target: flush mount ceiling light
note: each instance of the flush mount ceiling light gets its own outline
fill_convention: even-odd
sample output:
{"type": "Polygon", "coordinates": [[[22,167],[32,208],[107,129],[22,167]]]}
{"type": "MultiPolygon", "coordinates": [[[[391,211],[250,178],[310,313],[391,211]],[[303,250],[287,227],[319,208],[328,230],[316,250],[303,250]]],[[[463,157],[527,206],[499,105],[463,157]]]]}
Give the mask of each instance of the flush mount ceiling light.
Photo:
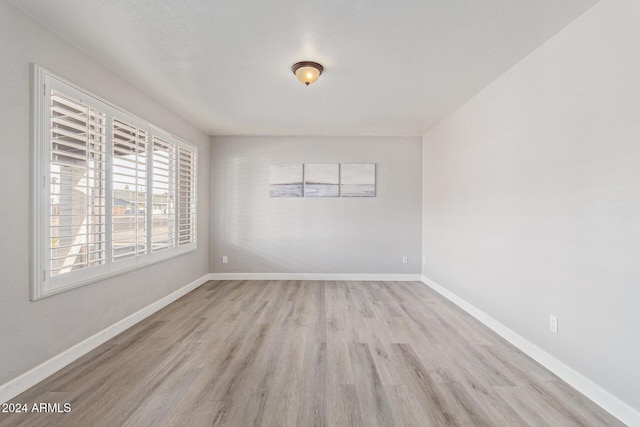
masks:
{"type": "Polygon", "coordinates": [[[315,82],[323,72],[323,66],[315,62],[307,61],[303,61],[297,63],[292,66],[292,70],[300,82],[301,82],[308,86],[310,84],[315,82]]]}

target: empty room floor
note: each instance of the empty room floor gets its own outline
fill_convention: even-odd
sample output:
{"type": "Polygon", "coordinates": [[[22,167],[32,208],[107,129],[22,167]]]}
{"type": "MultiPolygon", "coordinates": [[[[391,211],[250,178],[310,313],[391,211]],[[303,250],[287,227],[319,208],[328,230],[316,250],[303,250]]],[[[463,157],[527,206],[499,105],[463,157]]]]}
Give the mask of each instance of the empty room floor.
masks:
{"type": "Polygon", "coordinates": [[[440,426],[444,425],[491,426],[611,426],[624,425],[507,342],[421,283],[411,282],[237,281],[210,281],[101,346],[11,401],[71,403],[71,413],[0,414],[0,426],[117,426],[121,425],[178,426],[226,425],[231,426],[440,426]]]}

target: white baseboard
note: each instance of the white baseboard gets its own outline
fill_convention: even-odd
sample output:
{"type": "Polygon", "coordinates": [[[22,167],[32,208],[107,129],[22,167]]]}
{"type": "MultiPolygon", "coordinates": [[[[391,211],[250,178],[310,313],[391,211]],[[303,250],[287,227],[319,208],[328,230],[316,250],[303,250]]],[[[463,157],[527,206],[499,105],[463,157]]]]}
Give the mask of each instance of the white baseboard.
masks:
{"type": "Polygon", "coordinates": [[[4,384],[0,385],[0,402],[6,402],[38,383],[97,347],[127,329],[200,286],[208,281],[208,275],[207,274],[153,303],[106,328],[19,376],[4,384]]]}
{"type": "Polygon", "coordinates": [[[421,281],[421,274],[342,274],[320,273],[210,273],[208,277],[211,280],[306,280],[343,281],[421,281]]]}
{"type": "Polygon", "coordinates": [[[624,423],[630,426],[640,426],[640,413],[619,399],[603,388],[582,375],[498,321],[452,292],[423,275],[421,281],[426,285],[452,302],[498,334],[549,370],[604,409],[624,423]]]}

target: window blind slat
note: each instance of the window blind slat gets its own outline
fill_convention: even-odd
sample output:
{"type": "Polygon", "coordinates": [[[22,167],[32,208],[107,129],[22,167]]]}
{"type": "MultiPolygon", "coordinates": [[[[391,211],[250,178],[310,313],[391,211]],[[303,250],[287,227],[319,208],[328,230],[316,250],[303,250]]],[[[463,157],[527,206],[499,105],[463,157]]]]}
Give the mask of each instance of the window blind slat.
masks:
{"type": "Polygon", "coordinates": [[[147,205],[146,178],[147,180],[146,160],[147,132],[129,124],[115,117],[112,122],[113,145],[112,154],[113,169],[112,180],[113,185],[112,196],[112,203],[115,207],[117,200],[124,200],[128,202],[126,206],[122,206],[114,210],[112,214],[112,257],[115,262],[124,258],[122,253],[133,253],[139,255],[147,253],[148,228],[146,223],[147,205]]]}
{"type": "Polygon", "coordinates": [[[153,252],[174,247],[175,247],[175,207],[172,195],[175,188],[175,172],[177,159],[176,158],[176,145],[154,136],[152,149],[153,151],[153,170],[152,181],[153,185],[152,202],[152,232],[151,239],[153,252]]]}
{"type": "Polygon", "coordinates": [[[195,204],[194,192],[195,180],[195,153],[180,147],[178,151],[179,162],[178,163],[178,222],[179,226],[178,241],[179,246],[195,242],[196,237],[195,204]]]}

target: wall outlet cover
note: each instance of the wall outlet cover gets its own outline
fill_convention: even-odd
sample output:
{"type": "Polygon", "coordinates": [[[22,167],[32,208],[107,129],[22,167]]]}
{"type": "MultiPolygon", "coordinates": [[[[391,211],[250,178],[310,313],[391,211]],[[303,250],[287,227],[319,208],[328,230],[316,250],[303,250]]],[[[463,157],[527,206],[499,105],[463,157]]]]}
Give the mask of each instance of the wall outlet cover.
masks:
{"type": "Polygon", "coordinates": [[[550,315],[549,322],[549,327],[551,331],[552,332],[556,334],[558,333],[558,320],[557,316],[553,315],[550,315]]]}

